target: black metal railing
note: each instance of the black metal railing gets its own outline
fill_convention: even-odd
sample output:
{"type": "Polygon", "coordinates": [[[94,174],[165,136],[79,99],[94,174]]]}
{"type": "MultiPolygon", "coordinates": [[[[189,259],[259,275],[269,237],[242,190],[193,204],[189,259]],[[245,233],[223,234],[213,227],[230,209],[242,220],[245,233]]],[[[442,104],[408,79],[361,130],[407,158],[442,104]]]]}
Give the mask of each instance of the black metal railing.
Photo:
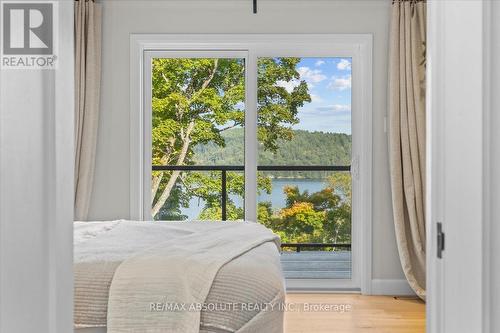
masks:
{"type": "MultiPolygon", "coordinates": [[[[221,198],[222,220],[227,221],[227,171],[244,171],[245,167],[241,165],[216,165],[212,166],[202,165],[155,165],[151,167],[153,171],[221,171],[221,198]]],[[[257,171],[350,171],[350,166],[324,166],[315,165],[311,166],[257,166],[257,171]]]]}
{"type": "MultiPolygon", "coordinates": [[[[216,165],[212,166],[202,165],[156,165],[151,167],[153,171],[221,171],[221,200],[222,220],[227,221],[227,171],[244,171],[245,167],[241,165],[216,165]]],[[[257,166],[258,171],[324,171],[350,171],[351,169],[350,165],[344,166],[327,166],[323,165],[305,166],[274,166],[257,166]]],[[[351,244],[316,243],[284,243],[280,246],[283,248],[295,248],[298,253],[304,248],[340,248],[351,249],[351,244]]]]}

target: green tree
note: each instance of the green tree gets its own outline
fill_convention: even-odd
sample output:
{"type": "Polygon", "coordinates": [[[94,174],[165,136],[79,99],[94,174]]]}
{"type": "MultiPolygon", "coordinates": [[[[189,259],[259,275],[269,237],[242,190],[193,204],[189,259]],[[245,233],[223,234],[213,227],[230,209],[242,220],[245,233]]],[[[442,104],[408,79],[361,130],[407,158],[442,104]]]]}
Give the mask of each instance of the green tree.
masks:
{"type": "MultiPolygon", "coordinates": [[[[244,110],[242,106],[245,100],[244,63],[242,59],[201,59],[157,58],[152,61],[152,155],[153,165],[187,165],[194,164],[194,146],[212,143],[220,147],[226,146],[222,133],[232,128],[242,127],[244,123],[244,110]]],[[[300,76],[296,68],[299,58],[265,58],[258,61],[258,137],[266,150],[276,150],[278,139],[290,140],[294,136],[290,126],[298,122],[297,115],[298,109],[306,102],[310,102],[307,84],[302,80],[292,91],[288,91],[279,83],[299,80],[300,76]]],[[[179,206],[186,205],[191,197],[196,196],[205,199],[208,211],[203,214],[207,218],[218,213],[217,206],[220,193],[220,183],[213,173],[182,173],[178,171],[170,172],[153,172],[152,185],[152,215],[156,218],[179,213],[179,206]],[[173,195],[177,186],[183,186],[186,190],[173,195]]],[[[243,196],[242,174],[234,174],[229,182],[228,193],[243,196]]],[[[259,183],[260,189],[269,190],[270,184],[264,179],[260,179],[259,183]]]]}
{"type": "MultiPolygon", "coordinates": [[[[290,140],[279,139],[277,142],[278,147],[277,151],[265,150],[263,145],[259,145],[259,164],[264,165],[349,165],[351,160],[351,135],[340,133],[311,132],[303,130],[298,130],[294,129],[292,134],[293,138],[290,140]]],[[[225,142],[225,147],[218,146],[214,143],[210,143],[203,145],[199,145],[194,148],[196,163],[203,164],[210,164],[213,160],[217,160],[221,164],[231,165],[243,163],[242,157],[244,128],[236,128],[225,131],[221,134],[225,142]]],[[[330,172],[318,171],[276,171],[266,173],[275,177],[294,178],[305,178],[326,179],[330,174],[330,172]]]]}
{"type": "Polygon", "coordinates": [[[339,199],[334,209],[327,212],[328,216],[326,230],[327,230],[329,239],[334,243],[351,243],[351,232],[352,226],[351,222],[352,214],[352,183],[351,174],[346,172],[337,172],[328,178],[329,187],[333,189],[333,192],[339,199]]]}
{"type": "Polygon", "coordinates": [[[351,239],[351,179],[349,173],[336,173],[328,179],[328,185],[320,191],[311,194],[307,191],[300,192],[297,186],[289,186],[284,188],[284,193],[286,197],[286,207],[273,214],[270,203],[259,203],[258,217],[260,222],[280,235],[283,242],[297,243],[306,242],[331,243],[349,243],[351,239]]]}

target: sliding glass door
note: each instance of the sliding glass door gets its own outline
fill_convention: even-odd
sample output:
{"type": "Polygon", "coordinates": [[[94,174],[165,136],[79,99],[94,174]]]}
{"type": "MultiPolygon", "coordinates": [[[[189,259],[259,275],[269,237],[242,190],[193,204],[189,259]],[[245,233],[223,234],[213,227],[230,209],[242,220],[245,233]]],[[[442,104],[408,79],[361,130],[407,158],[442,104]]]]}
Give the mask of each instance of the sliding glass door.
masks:
{"type": "Polygon", "coordinates": [[[284,57],[266,58],[258,58],[258,205],[258,221],[281,236],[283,252],[282,259],[285,276],[289,278],[351,278],[351,200],[352,190],[350,172],[352,139],[351,134],[351,58],[321,57],[284,57]]]}
{"type": "Polygon", "coordinates": [[[361,37],[359,44],[344,42],[350,38],[338,38],[339,42],[331,45],[323,42],[323,36],[312,36],[313,41],[304,40],[296,45],[297,38],[279,42],[260,41],[263,37],[249,37],[248,42],[228,45],[221,41],[207,44],[201,36],[196,43],[153,43],[151,49],[142,51],[142,157],[143,218],[147,220],[178,221],[248,221],[262,223],[282,238],[282,264],[289,286],[296,287],[361,289],[360,276],[362,270],[361,257],[367,258],[369,249],[369,236],[370,206],[368,199],[371,194],[371,126],[369,121],[370,99],[368,40],[361,37]]]}

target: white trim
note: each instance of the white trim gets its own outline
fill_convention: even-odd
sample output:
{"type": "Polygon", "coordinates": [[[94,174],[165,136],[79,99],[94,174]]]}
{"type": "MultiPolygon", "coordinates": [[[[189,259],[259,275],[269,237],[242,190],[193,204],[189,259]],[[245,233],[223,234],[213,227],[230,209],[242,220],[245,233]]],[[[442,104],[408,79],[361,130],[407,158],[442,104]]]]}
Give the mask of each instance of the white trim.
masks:
{"type": "Polygon", "coordinates": [[[443,272],[442,261],[436,258],[436,221],[443,221],[442,212],[443,203],[441,191],[443,187],[442,170],[443,164],[443,156],[438,151],[443,145],[443,127],[442,112],[437,111],[443,109],[442,99],[434,97],[443,95],[443,85],[439,84],[444,76],[443,71],[444,55],[439,49],[439,45],[444,45],[443,26],[443,2],[436,0],[430,0],[427,6],[427,25],[426,98],[426,181],[426,228],[427,232],[426,247],[426,330],[430,333],[444,332],[442,316],[444,312],[443,305],[443,272]]]}
{"type": "Polygon", "coordinates": [[[358,150],[360,154],[360,179],[358,196],[360,200],[360,207],[357,207],[357,211],[361,214],[360,218],[352,221],[361,221],[362,230],[360,232],[359,243],[362,260],[361,258],[362,265],[360,274],[362,278],[361,283],[361,291],[365,294],[371,294],[372,262],[372,255],[373,251],[372,244],[372,163],[373,156],[372,151],[372,36],[363,43],[360,44],[360,54],[362,54],[363,62],[359,64],[364,74],[362,78],[365,82],[359,86],[362,88],[360,99],[363,104],[360,105],[362,118],[361,123],[363,127],[361,131],[357,131],[356,138],[359,138],[359,145],[358,150]]]}
{"type": "Polygon", "coordinates": [[[58,36],[59,50],[58,67],[55,71],[54,89],[55,99],[55,106],[52,120],[54,125],[51,137],[53,149],[51,176],[48,180],[46,191],[53,191],[49,197],[51,206],[48,210],[52,215],[48,220],[47,237],[49,258],[47,265],[49,276],[49,316],[48,320],[50,332],[61,333],[70,331],[73,326],[73,293],[74,289],[73,268],[73,230],[74,210],[74,113],[72,112],[75,108],[74,101],[75,92],[74,81],[74,37],[72,28],[74,23],[74,8],[72,3],[66,2],[59,2],[58,8],[59,12],[59,31],[58,36]]]}
{"type": "Polygon", "coordinates": [[[492,238],[492,186],[493,178],[492,174],[493,152],[493,145],[491,132],[495,129],[492,124],[492,97],[491,93],[493,88],[492,73],[493,68],[492,63],[492,55],[493,53],[492,34],[498,34],[498,31],[492,33],[492,5],[490,0],[483,3],[483,67],[482,71],[483,75],[483,215],[483,231],[482,250],[483,256],[482,305],[483,309],[482,316],[482,328],[484,332],[491,332],[492,327],[494,327],[491,316],[492,310],[492,300],[494,296],[492,281],[492,274],[494,265],[491,254],[493,251],[491,246],[492,238]]]}
{"type": "MultiPolygon", "coordinates": [[[[142,94],[143,98],[142,105],[143,110],[141,117],[143,126],[142,139],[142,160],[145,161],[151,161],[152,157],[151,153],[152,141],[151,133],[152,129],[152,125],[150,116],[152,113],[152,104],[145,101],[152,100],[152,89],[151,85],[152,75],[152,63],[151,65],[152,57],[147,50],[143,54],[143,85],[142,94]]],[[[141,215],[143,220],[149,221],[152,220],[151,211],[151,193],[150,195],[152,171],[151,168],[146,167],[145,162],[142,162],[142,186],[141,191],[143,192],[142,199],[142,210],[141,215]]]]}
{"type": "MultiPolygon", "coordinates": [[[[130,54],[130,101],[131,105],[130,126],[130,219],[145,220],[143,211],[144,195],[144,164],[138,156],[144,156],[144,106],[143,102],[144,76],[144,52],[149,51],[194,51],[201,52],[218,50],[223,51],[248,51],[247,85],[256,89],[256,78],[250,72],[257,67],[253,60],[259,57],[291,57],[352,57],[353,65],[352,80],[359,83],[353,85],[352,96],[353,142],[352,146],[353,158],[353,204],[352,253],[353,263],[352,280],[363,293],[370,294],[371,290],[372,258],[372,35],[366,34],[242,34],[184,35],[162,34],[132,34],[130,38],[131,45],[130,54]]],[[[257,147],[245,150],[245,159],[246,167],[255,166],[250,170],[245,171],[246,194],[245,198],[246,216],[247,220],[256,220],[256,210],[251,208],[257,208],[256,191],[256,165],[257,147]]],[[[256,112],[256,96],[247,90],[245,139],[255,141],[256,112]]]]}
{"type": "Polygon", "coordinates": [[[406,279],[372,279],[372,295],[382,295],[403,296],[414,296],[416,295],[409,285],[406,279]]]}
{"type": "Polygon", "coordinates": [[[130,147],[130,196],[129,194],[130,216],[130,220],[143,220],[143,187],[144,187],[142,175],[143,175],[143,162],[137,160],[137,156],[143,156],[143,113],[143,80],[143,66],[137,64],[143,64],[145,45],[131,35],[130,60],[130,139],[129,143],[130,147]]]}
{"type": "Polygon", "coordinates": [[[257,171],[258,157],[257,118],[257,57],[252,54],[253,50],[248,50],[248,55],[246,63],[246,84],[248,88],[245,92],[246,93],[245,134],[244,154],[245,170],[245,196],[244,201],[245,219],[249,221],[257,222],[257,213],[258,203],[257,194],[258,188],[257,179],[258,175],[257,171]]]}

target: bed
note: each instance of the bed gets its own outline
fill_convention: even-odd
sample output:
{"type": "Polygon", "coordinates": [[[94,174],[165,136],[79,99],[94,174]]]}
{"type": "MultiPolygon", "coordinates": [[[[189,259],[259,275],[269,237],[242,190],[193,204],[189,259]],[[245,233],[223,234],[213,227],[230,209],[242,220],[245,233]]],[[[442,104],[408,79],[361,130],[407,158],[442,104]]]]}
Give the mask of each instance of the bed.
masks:
{"type": "MultiPolygon", "coordinates": [[[[181,332],[222,333],[235,332],[244,333],[259,332],[276,333],[283,332],[284,281],[279,258],[279,240],[262,230],[258,230],[261,236],[252,237],[256,224],[249,222],[153,222],[111,221],[107,222],[75,222],[75,261],[74,265],[75,281],[75,307],[74,311],[75,333],[97,333],[136,332],[138,328],[128,328],[127,323],[134,323],[143,318],[127,318],[135,315],[136,309],[126,309],[126,315],[112,315],[118,311],[113,309],[129,305],[121,300],[135,297],[139,292],[126,294],[128,289],[148,289],[149,282],[141,285],[136,282],[138,274],[124,285],[121,280],[127,265],[130,269],[140,264],[141,255],[149,252],[154,254],[154,260],[163,260],[185,246],[190,251],[208,257],[217,255],[217,251],[224,246],[241,247],[238,251],[223,260],[216,260],[208,266],[200,268],[210,286],[205,295],[201,293],[204,305],[210,305],[196,313],[188,313],[192,318],[185,321],[191,322],[197,317],[196,328],[141,329],[142,332],[181,332]],[[262,238],[244,245],[246,238],[262,238]],[[113,329],[107,329],[109,323],[114,323],[113,329]],[[199,246],[203,251],[191,250],[199,246]],[[215,273],[209,278],[212,267],[215,273]],[[125,286],[119,291],[120,282],[125,286]],[[158,244],[163,244],[161,250],[157,248],[158,244]],[[196,244],[184,244],[191,241],[196,244]],[[157,253],[165,253],[164,257],[157,253]],[[239,241],[237,233],[241,234],[239,241]]],[[[186,278],[181,276],[185,265],[189,267],[189,274],[195,274],[191,265],[182,262],[174,273],[166,279],[178,279],[172,283],[186,284],[186,278]]],[[[170,297],[178,288],[160,286],[166,297],[170,297]]],[[[146,313],[149,317],[147,324],[159,318],[146,313]]],[[[142,266],[139,273],[147,271],[148,266],[142,266]]],[[[151,263],[151,256],[147,257],[146,263],[151,263]]],[[[155,275],[156,271],[142,276],[155,275]]],[[[195,284],[189,288],[200,289],[195,284]]]]}

